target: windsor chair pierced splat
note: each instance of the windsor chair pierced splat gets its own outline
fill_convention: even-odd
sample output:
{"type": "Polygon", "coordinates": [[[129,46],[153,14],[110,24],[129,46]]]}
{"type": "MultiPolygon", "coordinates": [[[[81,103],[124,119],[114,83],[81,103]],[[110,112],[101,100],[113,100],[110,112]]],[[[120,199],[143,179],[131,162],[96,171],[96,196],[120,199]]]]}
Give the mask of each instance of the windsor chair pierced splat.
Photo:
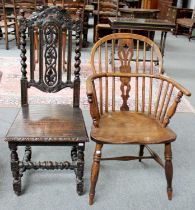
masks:
{"type": "MultiPolygon", "coordinates": [[[[147,72],[143,66],[138,62],[139,55],[139,45],[143,37],[139,35],[125,34],[113,34],[99,40],[93,47],[91,55],[91,60],[93,75],[88,78],[87,83],[87,94],[90,107],[90,112],[93,122],[91,133],[91,138],[96,144],[91,172],[91,182],[89,198],[90,205],[94,203],[95,189],[100,168],[100,161],[109,160],[118,160],[123,161],[149,159],[153,159],[164,168],[167,181],[167,191],[168,199],[172,200],[172,181],[173,171],[172,162],[171,143],[176,139],[176,135],[168,126],[170,119],[174,114],[179,103],[183,95],[190,96],[190,92],[174,81],[160,74],[160,71],[156,73],[152,70],[147,72]],[[138,156],[107,157],[108,158],[102,158],[102,149],[104,144],[139,145],[140,149],[138,156]],[[165,148],[165,164],[160,158],[148,145],[153,144],[164,144],[165,148]],[[135,68],[133,70],[132,60],[134,52],[136,48],[135,68]],[[110,50],[115,57],[109,62],[109,54],[110,50]],[[147,149],[150,155],[144,155],[144,148],[147,149]],[[119,60],[116,68],[116,55],[119,60]],[[132,46],[136,43],[135,47],[132,46]]],[[[156,50],[156,46],[150,40],[150,48],[153,55],[156,50]]],[[[142,45],[145,49],[149,38],[145,38],[146,43],[142,45]]],[[[145,63],[145,57],[143,52],[143,63],[145,63]]]]}
{"type": "MultiPolygon", "coordinates": [[[[58,7],[53,7],[45,10],[39,14],[35,14],[32,18],[28,20],[23,16],[20,20],[21,46],[21,70],[22,74],[21,83],[21,107],[15,119],[6,136],[6,140],[11,151],[11,168],[13,176],[13,189],[18,196],[21,192],[21,178],[24,171],[31,169],[69,169],[74,170],[76,177],[77,192],[80,196],[83,192],[84,153],[85,145],[88,139],[81,109],[79,108],[80,88],[80,52],[80,43],[81,21],[79,12],[75,20],[72,19],[68,11],[58,7]],[[55,93],[65,88],[71,88],[73,91],[73,106],[66,104],[42,104],[34,105],[28,104],[28,88],[36,88],[44,92],[51,93],[55,93]],[[72,163],[67,161],[61,162],[43,161],[45,162],[35,162],[31,161],[31,146],[72,146],[71,155],[72,163]],[[68,31],[67,60],[67,71],[65,74],[62,69],[63,64],[62,61],[62,36],[64,30],[68,31]],[[35,72],[34,53],[34,33],[35,27],[38,34],[39,40],[39,63],[35,72]],[[72,81],[71,64],[71,58],[73,54],[72,49],[74,49],[72,42],[72,31],[76,31],[75,61],[74,78],[72,81]],[[26,33],[27,27],[30,38],[30,72],[27,72],[26,55],[26,33]],[[25,152],[23,160],[19,160],[17,150],[17,146],[25,146],[25,152]],[[28,80],[27,76],[31,77],[28,80]]],[[[63,100],[66,102],[66,95],[63,100]]]]}

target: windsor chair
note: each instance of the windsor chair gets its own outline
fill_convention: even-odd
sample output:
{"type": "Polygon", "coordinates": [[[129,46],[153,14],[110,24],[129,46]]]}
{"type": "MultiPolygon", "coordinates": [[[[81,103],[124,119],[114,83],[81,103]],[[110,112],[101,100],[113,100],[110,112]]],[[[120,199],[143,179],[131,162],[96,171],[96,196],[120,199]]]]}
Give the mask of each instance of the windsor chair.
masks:
{"type": "Polygon", "coordinates": [[[111,160],[129,161],[132,160],[153,159],[164,168],[167,181],[167,191],[168,199],[172,200],[172,181],[173,171],[172,162],[171,143],[176,140],[176,135],[168,126],[171,118],[174,114],[179,103],[183,95],[190,96],[190,92],[171,79],[166,77],[161,74],[161,66],[156,73],[152,64],[148,71],[143,65],[146,61],[145,51],[142,56],[143,67],[139,61],[139,46],[142,41],[145,50],[147,45],[150,44],[150,54],[159,54],[159,50],[155,44],[147,38],[140,35],[128,34],[121,34],[119,33],[106,36],[98,41],[92,49],[91,56],[91,65],[93,73],[87,80],[87,94],[90,107],[90,112],[93,123],[90,135],[92,140],[96,143],[91,172],[91,182],[89,198],[89,204],[92,205],[94,201],[95,189],[97,183],[100,166],[100,161],[111,160]],[[139,145],[139,156],[106,157],[102,157],[102,149],[105,144],[114,145],[118,144],[125,145],[139,145]],[[165,147],[165,164],[161,159],[157,153],[152,150],[149,146],[154,144],[163,144],[165,147]],[[109,52],[112,51],[112,59],[109,64],[109,52]],[[144,148],[147,149],[150,155],[144,155],[144,148]],[[134,54],[135,56],[135,66],[132,65],[134,54]]]}
{"type": "MultiPolygon", "coordinates": [[[[21,45],[21,70],[22,74],[21,83],[21,108],[7,134],[5,139],[8,143],[11,153],[11,168],[13,176],[13,188],[16,194],[20,196],[21,190],[21,177],[26,170],[35,169],[46,169],[50,170],[59,169],[69,169],[74,170],[76,177],[76,181],[77,191],[80,196],[83,192],[84,153],[85,144],[88,140],[82,113],[79,107],[80,95],[80,55],[80,36],[82,21],[79,13],[73,21],[70,12],[58,7],[53,7],[34,15],[28,20],[24,17],[24,12],[20,21],[21,45]],[[42,162],[33,162],[31,159],[31,146],[72,146],[71,155],[72,163],[67,161],[59,162],[46,161],[42,162]],[[41,104],[33,105],[28,102],[28,88],[35,88],[47,93],[56,93],[65,88],[69,88],[73,90],[73,106],[67,104],[41,104]],[[67,71],[65,74],[62,69],[62,38],[64,29],[68,32],[67,59],[67,71]],[[35,70],[35,61],[34,31],[36,27],[39,39],[39,64],[35,70]],[[30,69],[27,73],[26,54],[26,31],[28,29],[30,40],[30,69]],[[17,150],[17,146],[25,146],[25,152],[23,160],[19,160],[17,150]],[[71,58],[73,55],[73,49],[75,49],[75,60],[74,79],[72,79],[72,66],[71,58]],[[72,31],[76,31],[76,46],[72,44],[72,31]]],[[[64,96],[64,102],[66,103],[66,96],[64,96]]]]}

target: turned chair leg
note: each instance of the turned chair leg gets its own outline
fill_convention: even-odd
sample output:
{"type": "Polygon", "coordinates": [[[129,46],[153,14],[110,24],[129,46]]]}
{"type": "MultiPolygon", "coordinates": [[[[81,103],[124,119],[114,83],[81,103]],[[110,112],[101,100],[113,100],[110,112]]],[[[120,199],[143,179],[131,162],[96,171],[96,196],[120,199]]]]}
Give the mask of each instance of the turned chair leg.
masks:
{"type": "Polygon", "coordinates": [[[25,161],[31,161],[32,153],[31,146],[25,146],[25,159],[24,157],[25,161]]]}
{"type": "Polygon", "coordinates": [[[20,195],[21,193],[21,177],[19,169],[19,161],[17,151],[17,145],[15,144],[11,144],[10,142],[9,147],[9,148],[11,152],[11,169],[13,177],[13,189],[16,194],[16,195],[20,195]]]}
{"type": "Polygon", "coordinates": [[[166,144],[165,145],[165,173],[167,181],[167,191],[168,199],[171,200],[172,198],[172,184],[173,172],[172,159],[171,144],[172,143],[168,143],[166,144]]]}
{"type": "Polygon", "coordinates": [[[98,178],[100,165],[101,154],[101,150],[103,145],[101,144],[96,144],[96,146],[94,154],[92,167],[91,172],[91,182],[89,198],[89,204],[92,205],[94,200],[95,193],[95,189],[98,178]]]}
{"type": "Polygon", "coordinates": [[[76,177],[77,181],[76,179],[77,183],[77,191],[78,195],[82,195],[84,190],[83,173],[84,175],[84,143],[79,143],[77,153],[77,172],[76,177]]]}
{"type": "MultiPolygon", "coordinates": [[[[139,157],[143,157],[144,151],[144,149],[145,145],[140,145],[139,157]]],[[[141,158],[139,158],[139,162],[141,162],[141,158]]]]}

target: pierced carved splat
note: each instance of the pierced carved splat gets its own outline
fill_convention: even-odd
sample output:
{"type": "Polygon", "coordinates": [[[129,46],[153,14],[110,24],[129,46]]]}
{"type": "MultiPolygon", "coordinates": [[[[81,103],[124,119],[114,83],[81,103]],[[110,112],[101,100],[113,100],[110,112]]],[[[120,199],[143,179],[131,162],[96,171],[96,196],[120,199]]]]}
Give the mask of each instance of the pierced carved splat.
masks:
{"type": "MultiPolygon", "coordinates": [[[[118,43],[118,56],[121,63],[121,65],[119,68],[120,72],[123,73],[131,73],[131,69],[130,64],[131,61],[133,56],[134,44],[132,39],[120,39],[118,43]]],[[[121,84],[120,88],[122,93],[121,96],[123,100],[123,103],[121,107],[120,106],[121,111],[128,111],[129,109],[128,104],[127,106],[127,101],[129,97],[129,93],[131,89],[130,82],[130,78],[120,78],[121,84]]]]}
{"type": "Polygon", "coordinates": [[[49,86],[53,86],[56,84],[58,77],[56,69],[57,56],[57,52],[56,47],[57,49],[58,35],[58,27],[52,24],[48,24],[44,29],[45,42],[46,46],[45,55],[45,63],[46,69],[44,77],[45,81],[45,83],[49,86]]]}

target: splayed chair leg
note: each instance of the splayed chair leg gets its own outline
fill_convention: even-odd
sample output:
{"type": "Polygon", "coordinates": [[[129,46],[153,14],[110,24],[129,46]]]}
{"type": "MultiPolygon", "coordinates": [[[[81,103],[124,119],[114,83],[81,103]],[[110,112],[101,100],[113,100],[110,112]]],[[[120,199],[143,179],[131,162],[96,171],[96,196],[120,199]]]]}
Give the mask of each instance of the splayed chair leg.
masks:
{"type": "Polygon", "coordinates": [[[167,181],[167,191],[168,199],[171,200],[172,198],[172,184],[173,172],[172,159],[171,144],[172,143],[168,143],[166,144],[165,145],[165,173],[167,181]]]}
{"type": "Polygon", "coordinates": [[[104,145],[100,144],[96,144],[96,146],[94,154],[92,167],[91,172],[91,182],[89,198],[89,204],[92,205],[94,200],[95,193],[95,189],[98,178],[100,166],[101,152],[102,146],[104,145]]]}
{"type": "MultiPolygon", "coordinates": [[[[140,157],[143,157],[144,152],[144,148],[145,146],[144,145],[140,145],[140,149],[139,154],[140,157]]],[[[141,158],[139,158],[139,162],[141,162],[141,158]]]]}

